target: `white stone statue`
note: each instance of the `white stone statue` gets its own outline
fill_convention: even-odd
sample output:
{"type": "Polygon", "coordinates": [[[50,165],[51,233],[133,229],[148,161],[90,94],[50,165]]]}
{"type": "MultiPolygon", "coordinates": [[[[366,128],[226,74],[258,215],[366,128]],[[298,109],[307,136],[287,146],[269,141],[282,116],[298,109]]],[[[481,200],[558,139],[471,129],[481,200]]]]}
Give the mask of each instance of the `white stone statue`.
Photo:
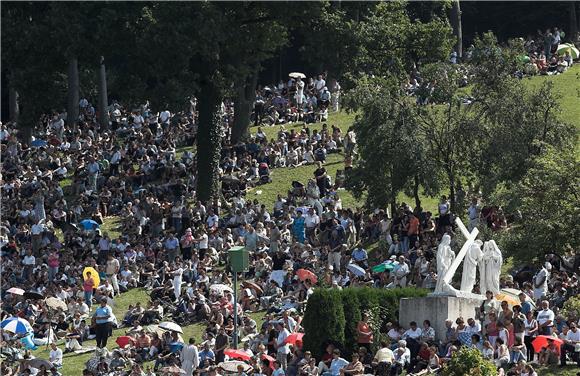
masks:
{"type": "Polygon", "coordinates": [[[469,249],[464,258],[463,263],[463,268],[461,285],[460,289],[461,291],[471,293],[475,284],[478,264],[480,263],[483,257],[483,253],[481,250],[481,245],[483,244],[480,240],[476,240],[471,244],[469,249]]]}
{"type": "Polygon", "coordinates": [[[483,248],[483,257],[479,267],[480,271],[480,289],[482,294],[489,290],[496,294],[500,293],[499,279],[500,281],[501,268],[503,263],[503,259],[501,251],[494,240],[491,240],[484,243],[483,248]]]}
{"type": "Polygon", "coordinates": [[[449,286],[447,282],[444,281],[444,277],[451,266],[455,258],[455,254],[451,248],[450,244],[451,242],[451,238],[448,234],[444,234],[440,243],[437,250],[436,261],[437,259],[437,282],[436,287],[434,292],[438,293],[447,291],[449,286]]]}

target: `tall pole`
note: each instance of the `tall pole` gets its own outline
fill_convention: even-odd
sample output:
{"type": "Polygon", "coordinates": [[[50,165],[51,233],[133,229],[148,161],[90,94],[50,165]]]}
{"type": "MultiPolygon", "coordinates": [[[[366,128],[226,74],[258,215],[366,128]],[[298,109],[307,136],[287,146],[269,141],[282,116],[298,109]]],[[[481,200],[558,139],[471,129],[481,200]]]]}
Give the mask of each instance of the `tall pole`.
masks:
{"type": "Polygon", "coordinates": [[[237,271],[234,271],[233,281],[234,293],[233,291],[234,297],[234,306],[233,304],[234,312],[234,323],[233,344],[233,348],[237,350],[238,340],[238,312],[237,291],[237,271]]]}

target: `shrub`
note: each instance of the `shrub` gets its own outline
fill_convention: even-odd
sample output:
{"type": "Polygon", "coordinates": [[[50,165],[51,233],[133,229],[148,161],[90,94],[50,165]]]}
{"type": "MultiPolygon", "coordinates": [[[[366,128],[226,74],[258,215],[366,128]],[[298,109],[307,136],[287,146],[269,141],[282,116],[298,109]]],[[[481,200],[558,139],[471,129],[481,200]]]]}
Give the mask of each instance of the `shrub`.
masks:
{"type": "Polygon", "coordinates": [[[305,330],[304,347],[315,355],[320,356],[329,342],[334,342],[340,345],[345,355],[350,355],[356,347],[357,341],[357,326],[363,312],[370,313],[370,323],[374,333],[373,351],[377,349],[381,336],[381,332],[387,322],[398,320],[399,300],[404,297],[421,297],[426,296],[427,290],[414,288],[394,289],[380,289],[364,287],[361,288],[348,288],[340,290],[317,289],[313,295],[309,298],[303,322],[305,330]]]}
{"type": "Polygon", "coordinates": [[[467,375],[478,376],[497,376],[497,370],[494,364],[483,357],[479,350],[471,348],[463,347],[455,353],[449,362],[446,363],[442,371],[442,376],[463,376],[467,375]]]}
{"type": "Polygon", "coordinates": [[[342,291],[341,294],[345,320],[345,328],[344,332],[345,340],[345,355],[349,357],[351,354],[348,350],[354,349],[357,343],[357,326],[359,321],[361,320],[362,312],[360,308],[360,300],[359,302],[357,291],[349,288],[342,291]]]}
{"type": "Polygon", "coordinates": [[[579,318],[580,318],[580,296],[575,296],[577,297],[572,297],[565,302],[562,309],[562,313],[566,319],[569,319],[575,321],[579,318]]]}
{"type": "Polygon", "coordinates": [[[308,300],[306,311],[304,317],[304,324],[305,334],[303,340],[304,347],[309,350],[317,357],[321,356],[327,343],[333,343],[342,348],[345,342],[345,316],[340,291],[332,289],[317,289],[308,300]]]}

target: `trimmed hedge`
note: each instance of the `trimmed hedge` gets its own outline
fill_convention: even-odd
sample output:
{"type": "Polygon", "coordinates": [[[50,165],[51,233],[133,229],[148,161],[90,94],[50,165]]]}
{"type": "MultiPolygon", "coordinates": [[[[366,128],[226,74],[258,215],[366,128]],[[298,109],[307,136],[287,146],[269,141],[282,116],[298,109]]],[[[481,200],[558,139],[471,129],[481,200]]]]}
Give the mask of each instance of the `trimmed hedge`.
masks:
{"type": "Polygon", "coordinates": [[[303,324],[305,331],[304,342],[304,348],[311,351],[315,356],[319,357],[323,354],[328,343],[335,343],[346,355],[350,355],[357,348],[357,326],[364,311],[371,315],[371,325],[374,331],[374,347],[379,344],[382,330],[387,322],[398,320],[399,299],[410,297],[425,297],[429,290],[413,288],[393,289],[381,289],[365,287],[359,288],[346,288],[342,290],[332,289],[317,289],[309,298],[304,317],[303,324]]]}

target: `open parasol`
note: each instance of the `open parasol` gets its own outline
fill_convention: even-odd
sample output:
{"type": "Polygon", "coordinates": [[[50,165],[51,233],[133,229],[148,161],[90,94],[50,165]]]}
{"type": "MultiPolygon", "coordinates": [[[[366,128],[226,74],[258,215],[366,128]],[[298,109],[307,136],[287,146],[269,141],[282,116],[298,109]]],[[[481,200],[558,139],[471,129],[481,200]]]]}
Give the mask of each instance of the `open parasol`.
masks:
{"type": "Polygon", "coordinates": [[[556,337],[544,335],[539,335],[532,341],[532,345],[534,348],[535,353],[539,353],[543,348],[548,347],[550,341],[554,342],[558,348],[563,344],[562,340],[556,337]]]}
{"type": "Polygon", "coordinates": [[[300,78],[305,79],[306,77],[307,76],[303,73],[297,72],[293,72],[289,73],[289,75],[290,78],[296,78],[294,79],[300,78]]]}
{"type": "Polygon", "coordinates": [[[25,291],[25,290],[15,287],[13,287],[9,289],[8,288],[7,292],[12,294],[19,295],[24,295],[25,291]]]}
{"type": "Polygon", "coordinates": [[[49,307],[53,309],[62,309],[63,311],[67,311],[68,307],[65,302],[55,297],[50,297],[45,300],[45,304],[49,307]]]}
{"type": "Polygon", "coordinates": [[[249,360],[252,358],[249,354],[242,350],[238,349],[225,349],[224,354],[233,359],[245,360],[249,360]]]}
{"type": "Polygon", "coordinates": [[[224,284],[215,284],[210,286],[210,291],[214,291],[215,293],[219,295],[223,295],[225,291],[232,293],[233,293],[233,289],[229,286],[224,284]]]}
{"type": "Polygon", "coordinates": [[[253,282],[248,281],[244,281],[243,283],[242,281],[242,287],[247,288],[248,288],[255,291],[258,294],[256,295],[260,295],[263,293],[263,289],[260,286],[253,282]]]}
{"type": "Polygon", "coordinates": [[[350,263],[352,264],[348,264],[347,269],[353,273],[355,275],[361,277],[365,275],[366,273],[364,269],[358,265],[354,264],[350,263]]]}
{"type": "Polygon", "coordinates": [[[317,283],[317,277],[312,271],[305,269],[298,269],[296,273],[296,274],[301,281],[304,281],[309,280],[313,283],[317,283]]]}
{"type": "Polygon", "coordinates": [[[97,289],[100,284],[100,278],[98,272],[92,267],[85,267],[82,274],[83,274],[83,279],[85,280],[88,278],[87,273],[89,272],[91,273],[91,277],[93,280],[93,287],[97,289]]]}
{"type": "Polygon", "coordinates": [[[37,300],[43,299],[44,297],[42,294],[35,291],[29,290],[31,291],[27,291],[23,294],[24,298],[28,299],[37,300]]]}
{"type": "Polygon", "coordinates": [[[172,374],[176,375],[181,374],[186,374],[186,371],[175,365],[170,366],[164,367],[163,367],[160,369],[163,374],[172,374]]]}
{"type": "Polygon", "coordinates": [[[244,372],[250,371],[251,367],[251,366],[244,362],[240,361],[225,361],[227,362],[222,362],[218,364],[218,367],[225,371],[225,372],[232,373],[237,373],[238,371],[238,366],[241,365],[244,367],[244,372]]]}
{"type": "Polygon", "coordinates": [[[285,343],[294,345],[298,342],[302,342],[302,339],[304,335],[304,333],[298,333],[294,332],[296,333],[292,333],[286,338],[285,343]]]}
{"type": "Polygon", "coordinates": [[[159,328],[180,333],[183,334],[183,330],[182,329],[178,324],[171,322],[162,322],[159,324],[159,328]]]}
{"type": "Polygon", "coordinates": [[[47,370],[53,369],[53,365],[48,361],[44,359],[39,358],[35,358],[27,361],[26,362],[27,365],[33,368],[38,369],[39,369],[44,366],[47,370]]]}

